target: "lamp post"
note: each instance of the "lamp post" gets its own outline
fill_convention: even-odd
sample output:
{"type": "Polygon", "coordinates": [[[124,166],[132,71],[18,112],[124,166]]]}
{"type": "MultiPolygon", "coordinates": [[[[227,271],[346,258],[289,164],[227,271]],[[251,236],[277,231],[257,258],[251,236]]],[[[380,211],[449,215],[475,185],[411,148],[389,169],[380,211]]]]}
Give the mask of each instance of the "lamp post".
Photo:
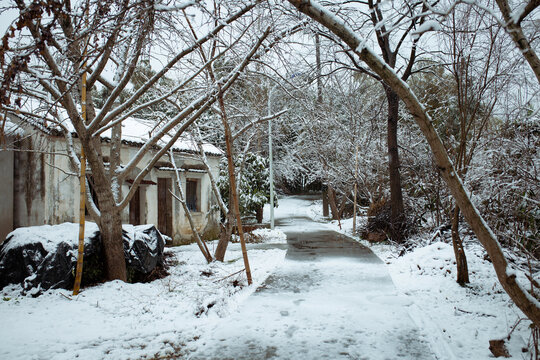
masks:
{"type": "MultiPolygon", "coordinates": [[[[272,230],[275,226],[274,217],[274,193],[273,170],[273,163],[272,140],[272,120],[269,120],[268,123],[269,149],[269,171],[270,193],[270,224],[272,230]]],[[[271,97],[274,90],[275,86],[270,89],[268,95],[268,99],[267,108],[268,116],[272,115],[271,114],[271,97]]]]}

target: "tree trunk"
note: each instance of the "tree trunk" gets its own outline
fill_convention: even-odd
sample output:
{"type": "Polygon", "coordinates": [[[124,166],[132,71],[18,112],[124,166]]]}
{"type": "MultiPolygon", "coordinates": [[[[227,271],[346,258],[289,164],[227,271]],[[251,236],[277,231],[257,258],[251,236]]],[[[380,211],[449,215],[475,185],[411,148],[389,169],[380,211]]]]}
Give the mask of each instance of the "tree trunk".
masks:
{"type": "Polygon", "coordinates": [[[226,251],[233,232],[234,217],[231,211],[226,214],[226,218],[224,223],[220,224],[220,238],[214,254],[214,258],[218,261],[223,262],[226,251]]]}
{"type": "Polygon", "coordinates": [[[454,210],[451,229],[452,233],[452,242],[455,255],[457,272],[457,283],[463,286],[465,284],[470,282],[469,277],[468,266],[465,251],[462,240],[459,234],[459,208],[457,205],[454,210]]]}
{"type": "Polygon", "coordinates": [[[393,240],[399,242],[403,241],[402,226],[404,218],[404,211],[403,198],[400,177],[400,163],[399,159],[397,134],[398,128],[399,104],[399,97],[393,90],[386,86],[385,89],[388,105],[387,137],[388,155],[388,163],[391,199],[390,197],[391,214],[390,223],[390,235],[393,240]]]}
{"type": "Polygon", "coordinates": [[[105,260],[105,268],[108,280],[117,280],[127,281],[127,272],[123,247],[121,209],[116,204],[116,197],[112,191],[112,186],[99,151],[101,149],[98,138],[93,138],[89,140],[81,138],[81,142],[84,142],[85,149],[90,149],[86,154],[91,167],[94,184],[94,188],[98,199],[100,214],[98,219],[95,219],[99,227],[101,235],[105,260]]]}
{"type": "Polygon", "coordinates": [[[437,178],[436,197],[436,201],[435,199],[436,205],[436,224],[437,228],[439,228],[441,224],[441,217],[442,219],[441,211],[442,203],[441,205],[440,192],[440,187],[441,177],[439,172],[437,170],[437,178]]]}
{"type": "Polygon", "coordinates": [[[345,194],[343,195],[342,195],[340,204],[339,205],[338,216],[338,220],[339,220],[343,217],[343,213],[345,209],[347,202],[347,198],[345,194]]]}
{"type": "Polygon", "coordinates": [[[328,201],[331,211],[333,220],[339,220],[339,212],[336,195],[334,190],[332,186],[328,186],[328,201]]]}
{"type": "Polygon", "coordinates": [[[263,207],[259,207],[256,211],[256,219],[258,224],[261,224],[263,220],[263,207]]]}
{"type": "Polygon", "coordinates": [[[226,117],[223,95],[220,88],[220,93],[218,98],[222,116],[222,121],[224,128],[226,147],[226,154],[228,166],[229,179],[230,189],[231,189],[230,206],[235,217],[238,234],[240,240],[248,285],[252,284],[251,270],[250,269],[244,237],[238,198],[234,163],[233,160],[233,142],[231,133],[227,118],[226,117]]]}
{"type": "Polygon", "coordinates": [[[329,214],[328,193],[327,187],[323,187],[322,194],[322,198],[323,216],[328,218],[329,214]]]}
{"type": "MultiPolygon", "coordinates": [[[[226,251],[229,243],[231,239],[234,227],[234,216],[231,205],[231,201],[229,200],[229,207],[227,211],[224,215],[225,219],[220,225],[220,237],[214,254],[214,258],[218,261],[223,262],[226,251]]],[[[229,185],[229,199],[232,199],[232,190],[229,185]]]]}
{"type": "Polygon", "coordinates": [[[127,275],[122,236],[122,224],[120,211],[111,206],[113,201],[109,201],[104,204],[100,198],[101,215],[99,227],[105,256],[105,264],[108,280],[117,280],[127,281],[127,275]]]}

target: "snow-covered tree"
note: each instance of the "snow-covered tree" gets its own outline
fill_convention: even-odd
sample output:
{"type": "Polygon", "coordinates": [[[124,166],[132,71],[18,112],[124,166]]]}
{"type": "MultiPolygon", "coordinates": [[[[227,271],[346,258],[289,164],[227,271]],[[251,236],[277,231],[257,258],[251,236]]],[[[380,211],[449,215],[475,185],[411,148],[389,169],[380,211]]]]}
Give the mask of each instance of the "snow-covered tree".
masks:
{"type": "Polygon", "coordinates": [[[21,0],[14,0],[1,6],[17,8],[19,14],[4,37],[0,55],[2,74],[0,91],[1,113],[10,112],[28,121],[59,129],[66,138],[66,154],[70,156],[74,170],[79,168],[78,145],[72,140],[75,133],[91,169],[99,209],[87,191],[87,209],[100,228],[104,247],[108,278],[126,280],[121,231],[121,212],[127,205],[145,176],[189,126],[230,88],[269,34],[256,31],[249,40],[244,32],[231,25],[255,8],[256,3],[232,2],[223,5],[218,17],[207,11],[212,2],[183,2],[172,4],[166,1],[134,1],[36,2],[28,3],[21,0]],[[174,104],[175,112],[162,112],[149,139],[127,163],[120,163],[121,129],[122,121],[131,116],[146,115],[159,104],[174,104]],[[235,66],[210,82],[202,76],[204,69],[234,47],[241,55],[235,66]],[[228,33],[228,42],[221,45],[211,57],[203,61],[194,52],[224,30],[228,33]],[[82,76],[87,73],[86,115],[81,113],[82,76]],[[127,176],[135,173],[134,180],[128,194],[122,194],[119,190],[127,176]],[[111,143],[107,144],[100,142],[101,134],[112,128],[111,143]],[[198,20],[196,26],[189,30],[185,19],[193,14],[198,20]],[[141,163],[145,155],[151,151],[153,155],[149,163],[141,163]],[[149,58],[153,69],[147,68],[149,58]],[[175,80],[165,82],[165,76],[175,80]],[[168,134],[168,140],[160,142],[168,134]],[[110,156],[104,161],[104,153],[110,156]]]}
{"type": "Polygon", "coordinates": [[[363,36],[354,30],[327,8],[313,1],[295,0],[289,0],[298,10],[318,22],[326,28],[335,36],[339,37],[343,42],[353,53],[356,58],[364,63],[382,79],[402,99],[413,118],[421,130],[431,149],[435,162],[465,218],[491,258],[496,273],[502,286],[516,304],[536,326],[540,326],[540,302],[526,290],[516,278],[516,274],[510,267],[498,240],[473,203],[453,165],[445,148],[433,125],[432,119],[409,86],[378,56],[373,52],[363,36]]]}

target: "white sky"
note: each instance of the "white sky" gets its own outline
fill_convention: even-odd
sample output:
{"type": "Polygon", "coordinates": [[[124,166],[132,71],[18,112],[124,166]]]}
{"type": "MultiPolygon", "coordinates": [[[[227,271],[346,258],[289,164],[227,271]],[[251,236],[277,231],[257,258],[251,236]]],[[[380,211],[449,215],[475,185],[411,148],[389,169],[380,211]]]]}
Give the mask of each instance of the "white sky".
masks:
{"type": "MultiPolygon", "coordinates": [[[[0,34],[3,36],[8,28],[17,17],[19,12],[15,9],[10,9],[0,14],[0,34]]],[[[0,8],[5,6],[5,4],[1,4],[0,8]]],[[[5,1],[6,0],[2,0],[0,3],[4,3],[5,1]]]]}

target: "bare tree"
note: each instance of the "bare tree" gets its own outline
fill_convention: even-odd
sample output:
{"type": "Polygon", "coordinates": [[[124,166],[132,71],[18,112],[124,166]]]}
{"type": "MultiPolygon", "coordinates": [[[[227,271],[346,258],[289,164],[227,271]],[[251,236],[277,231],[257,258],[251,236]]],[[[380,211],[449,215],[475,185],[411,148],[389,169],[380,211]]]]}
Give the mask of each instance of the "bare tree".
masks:
{"type": "Polygon", "coordinates": [[[513,301],[536,326],[540,326],[540,302],[517,281],[515,272],[511,268],[506,259],[499,242],[472,202],[463,184],[452,163],[444,146],[433,125],[431,118],[410,88],[406,84],[392,69],[367,46],[365,41],[350,28],[324,7],[312,1],[304,0],[289,0],[298,10],[317,21],[341,39],[354,53],[363,62],[392,88],[404,102],[424,135],[431,149],[436,163],[456,202],[470,226],[489,255],[500,283],[513,301]]]}
{"type": "MultiPolygon", "coordinates": [[[[434,6],[429,5],[427,2],[429,11],[444,17],[448,16],[452,12],[454,7],[458,6],[463,3],[471,4],[486,11],[498,22],[499,26],[505,29],[518,49],[530,67],[539,83],[540,81],[540,59],[532,43],[537,40],[538,25],[535,24],[534,15],[540,7],[540,1],[536,0],[514,1],[510,2],[507,0],[494,0],[502,16],[501,20],[498,14],[490,7],[491,2],[486,3],[478,1],[451,0],[446,8],[438,9],[434,6]]],[[[434,5],[439,4],[436,1],[434,5]]]]}
{"type": "MultiPolygon", "coordinates": [[[[213,106],[212,111],[219,120],[220,125],[213,125],[220,128],[219,135],[226,148],[227,167],[229,180],[229,207],[225,204],[214,181],[213,189],[224,218],[220,226],[220,237],[214,255],[216,260],[223,261],[235,226],[239,234],[249,283],[251,283],[251,277],[243,235],[239,198],[238,194],[240,190],[236,184],[241,182],[237,180],[241,175],[241,170],[235,166],[234,159],[240,151],[238,144],[243,137],[251,138],[259,125],[272,120],[285,113],[286,109],[260,117],[260,102],[254,101],[251,94],[245,93],[246,89],[250,88],[249,84],[259,78],[256,72],[246,71],[249,76],[243,77],[227,95],[223,92],[218,92],[218,106],[213,106]]],[[[261,64],[263,57],[278,45],[286,38],[297,32],[302,28],[298,25],[286,25],[285,30],[277,31],[279,27],[274,19],[271,19],[270,24],[264,31],[266,37],[274,30],[271,42],[253,56],[253,60],[261,64]]],[[[206,51],[203,47],[199,47],[199,53],[203,61],[215,53],[218,42],[214,41],[206,51]]],[[[205,70],[209,78],[214,82],[220,72],[220,67],[212,66],[205,70]]],[[[236,61],[231,55],[222,66],[227,67],[236,61]]],[[[244,147],[244,153],[248,150],[251,140],[248,140],[244,147]]],[[[195,39],[197,38],[188,19],[186,18],[195,39]]],[[[264,17],[258,18],[258,25],[262,24],[264,17]]]]}
{"type": "MultiPolygon", "coordinates": [[[[452,75],[453,83],[450,88],[455,90],[456,107],[455,116],[448,117],[447,131],[450,135],[446,142],[448,148],[458,175],[465,180],[473,158],[482,144],[486,129],[492,120],[494,108],[498,104],[501,92],[506,90],[510,77],[509,75],[515,67],[515,58],[508,56],[508,49],[501,35],[503,30],[492,22],[485,9],[468,5],[456,6],[443,25],[445,48],[442,55],[447,57],[450,63],[448,69],[452,75]]],[[[469,282],[468,269],[464,246],[459,233],[460,210],[456,205],[452,217],[452,239],[457,265],[457,282],[461,284],[469,282]]]]}
{"type": "Polygon", "coordinates": [[[533,71],[539,83],[540,83],[540,59],[531,44],[531,40],[527,39],[522,26],[523,21],[536,10],[540,7],[540,0],[530,0],[512,10],[508,1],[509,0],[496,0],[497,5],[503,16],[504,24],[505,29],[521,52],[533,71]]]}
{"type": "MultiPolygon", "coordinates": [[[[339,15],[346,22],[366,32],[365,24],[371,23],[370,29],[364,40],[369,43],[373,40],[378,48],[384,62],[398,73],[403,81],[407,81],[411,75],[416,60],[418,56],[418,44],[423,32],[419,31],[429,14],[426,10],[431,2],[387,2],[380,0],[368,0],[364,2],[338,2],[331,5],[340,8],[339,15]]],[[[387,136],[388,170],[390,193],[390,217],[387,231],[391,238],[397,241],[403,241],[406,228],[406,220],[400,171],[400,161],[398,141],[399,98],[393,89],[387,84],[375,73],[357,61],[351,49],[343,48],[355,68],[362,73],[370,75],[381,83],[385,91],[387,103],[387,136]]]]}
{"type": "MultiPolygon", "coordinates": [[[[187,2],[175,7],[168,7],[148,1],[119,1],[111,2],[91,1],[74,4],[70,2],[27,4],[21,0],[14,0],[15,5],[19,12],[19,17],[4,38],[1,56],[2,74],[2,111],[16,113],[31,121],[60,128],[67,140],[66,144],[74,169],[80,166],[72,136],[74,132],[85,153],[92,172],[94,189],[99,203],[99,209],[87,190],[87,208],[100,229],[103,241],[108,278],[126,280],[126,266],[124,260],[121,229],[121,212],[128,205],[138,186],[153,167],[167,152],[186,129],[217,100],[219,94],[229,90],[263,41],[256,41],[236,67],[222,74],[215,84],[198,88],[190,87],[203,71],[223,54],[218,54],[204,63],[195,62],[191,54],[203,44],[225,29],[231,32],[231,44],[236,44],[244,33],[235,31],[229,26],[256,6],[256,2],[238,5],[223,10],[220,19],[212,19],[199,29],[201,33],[196,42],[187,36],[175,38],[172,53],[162,55],[162,67],[149,77],[139,77],[139,86],[129,89],[137,68],[151,53],[160,30],[181,23],[178,12],[193,3],[187,2]],[[125,165],[120,162],[121,122],[165,101],[179,104],[180,109],[165,116],[156,126],[149,139],[125,165]],[[82,121],[79,109],[80,90],[80,75],[88,71],[87,122],[82,121]],[[176,84],[157,90],[162,79],[176,71],[184,74],[176,84]],[[121,194],[121,184],[135,172],[133,183],[127,194],[121,194]],[[112,132],[110,145],[100,142],[101,135],[110,128],[112,132]],[[81,52],[88,37],[88,56],[84,59],[81,52]],[[99,107],[96,106],[98,86],[103,89],[99,107]],[[82,16],[86,10],[89,15],[87,27],[82,16]],[[37,112],[34,104],[39,104],[45,111],[37,112]],[[178,101],[179,93],[184,94],[184,101],[178,101]],[[147,154],[152,154],[150,161],[143,160],[147,154]],[[110,155],[108,161],[104,161],[105,151],[110,155]],[[88,68],[80,67],[86,61],[88,68]],[[187,88],[192,89],[185,97],[187,88]],[[10,99],[16,93],[18,98],[10,99]]],[[[205,7],[203,3],[197,8],[204,19],[208,18],[205,7]]]]}

